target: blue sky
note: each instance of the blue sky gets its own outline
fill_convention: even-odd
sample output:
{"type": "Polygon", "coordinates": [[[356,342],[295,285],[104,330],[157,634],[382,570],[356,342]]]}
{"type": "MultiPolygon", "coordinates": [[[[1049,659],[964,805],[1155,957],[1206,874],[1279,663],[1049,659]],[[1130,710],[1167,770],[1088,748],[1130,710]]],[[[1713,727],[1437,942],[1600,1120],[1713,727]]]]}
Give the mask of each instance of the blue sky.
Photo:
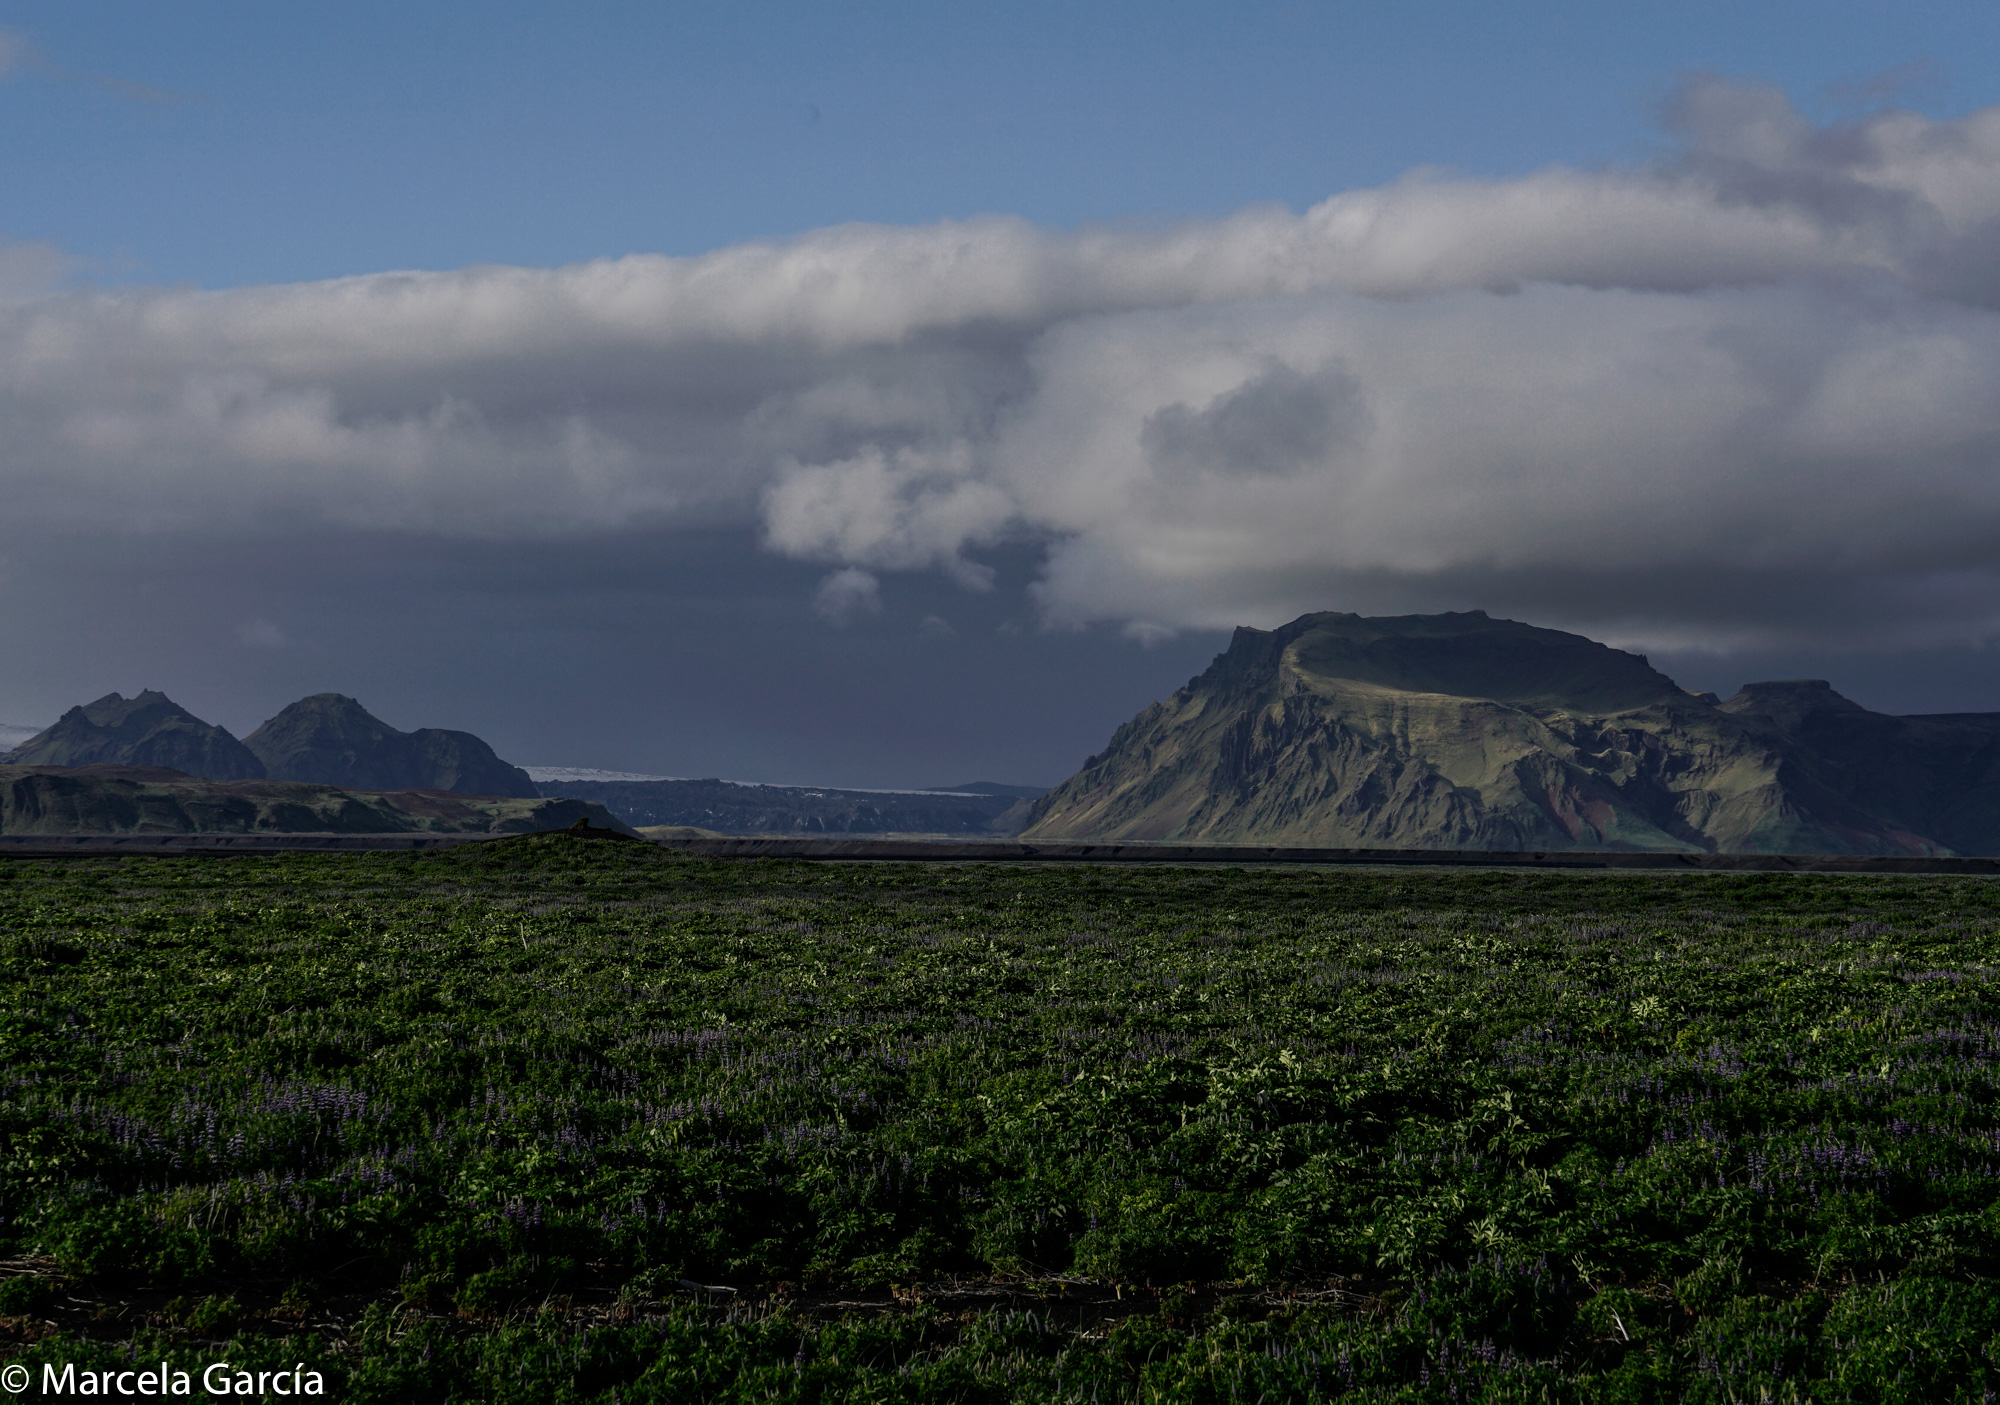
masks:
{"type": "Polygon", "coordinates": [[[1237,623],[1270,626],[1313,608],[1388,613],[1480,608],[1643,650],[1686,685],[1726,693],[1754,677],[1820,676],[1884,711],[2000,710],[2000,6],[1966,3],[696,5],[0,3],[0,660],[0,722],[36,724],[101,693],[155,687],[241,734],[306,692],[348,692],[396,725],[470,727],[516,762],[857,785],[1059,781],[1121,721],[1201,668],[1237,623]]]}
{"type": "Polygon", "coordinates": [[[1656,110],[1683,72],[1708,71],[1780,84],[1808,113],[1831,118],[1886,99],[1940,117],[1994,100],[2000,9],[1977,3],[1442,3],[597,4],[468,3],[300,5],[66,1],[0,5],[0,24],[39,51],[0,87],[0,233],[51,244],[82,260],[90,280],[224,286],[494,262],[545,266],[641,251],[686,254],[852,220],[905,224],[1002,212],[1054,227],[1214,216],[1268,201],[1299,207],[1427,165],[1498,177],[1550,165],[1641,161],[1662,145],[1656,110]]]}

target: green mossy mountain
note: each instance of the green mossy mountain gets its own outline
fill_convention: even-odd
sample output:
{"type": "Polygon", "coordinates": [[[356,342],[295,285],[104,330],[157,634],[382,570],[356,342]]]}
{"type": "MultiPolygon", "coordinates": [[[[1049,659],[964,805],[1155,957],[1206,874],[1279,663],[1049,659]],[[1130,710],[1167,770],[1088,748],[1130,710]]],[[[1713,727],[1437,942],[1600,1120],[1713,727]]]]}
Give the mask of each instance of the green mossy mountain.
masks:
{"type": "Polygon", "coordinates": [[[1474,613],[1379,618],[1313,613],[1271,632],[1241,628],[1208,671],[1120,728],[1105,751],[1032,807],[1023,838],[1247,842],[1364,848],[1935,854],[2000,852],[2000,714],[1897,718],[1868,712],[1818,681],[1753,684],[1725,702],[1685,691],[1643,659],[1582,637],[1474,613]]]}
{"type": "Polygon", "coordinates": [[[468,794],[533,798],[540,793],[526,772],[501,760],[486,742],[467,732],[428,728],[405,734],[374,717],[352,697],[323,692],[294,702],[244,739],[244,746],[260,760],[265,775],[276,780],[309,781],[351,788],[378,790],[424,788],[468,794]]]}
{"type": "Polygon", "coordinates": [[[77,767],[0,765],[0,834],[417,833],[521,833],[568,829],[580,820],[629,835],[634,832],[600,806],[580,800],[479,796],[418,789],[358,792],[329,785],[267,780],[211,781],[166,768],[101,765],[77,767]]]}
{"type": "Polygon", "coordinates": [[[0,756],[0,765],[63,766],[119,765],[164,767],[213,780],[259,779],[266,775],[263,762],[225,729],[202,721],[157,691],[146,690],[130,700],[115,692],[68,711],[53,725],[0,756]]]}

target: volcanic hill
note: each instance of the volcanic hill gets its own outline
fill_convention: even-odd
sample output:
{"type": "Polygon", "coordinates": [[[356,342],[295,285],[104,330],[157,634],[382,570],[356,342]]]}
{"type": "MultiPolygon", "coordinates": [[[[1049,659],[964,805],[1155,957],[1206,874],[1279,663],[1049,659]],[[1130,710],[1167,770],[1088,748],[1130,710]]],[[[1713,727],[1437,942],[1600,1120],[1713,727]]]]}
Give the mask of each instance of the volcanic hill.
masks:
{"type": "Polygon", "coordinates": [[[312,695],[289,705],[241,742],[222,727],[204,722],[159,692],[148,690],[129,700],[116,692],[68,711],[54,724],[0,755],[0,766],[165,768],[212,781],[273,780],[368,790],[433,790],[468,795],[536,799],[541,795],[526,772],[501,760],[487,743],[469,732],[429,728],[406,734],[373,717],[353,698],[331,693],[312,695]]]}
{"type": "Polygon", "coordinates": [[[1312,613],[1274,631],[1241,628],[1207,671],[1121,727],[1105,750],[1031,808],[1022,838],[1244,842],[1363,848],[1932,854],[2000,852],[2000,713],[1899,718],[1866,711],[1818,681],[1751,684],[1726,702],[1685,691],[1643,659],[1582,637],[1473,613],[1378,618],[1312,613]]]}
{"type": "Polygon", "coordinates": [[[257,757],[224,728],[204,722],[158,691],[146,690],[130,700],[115,692],[67,711],[56,723],[0,756],[0,765],[80,767],[106,764],[166,768],[209,779],[225,781],[262,778],[266,771],[257,757]]]}
{"type": "Polygon", "coordinates": [[[306,781],[369,790],[424,788],[478,795],[532,798],[540,793],[526,772],[501,760],[487,743],[471,733],[429,727],[405,734],[372,716],[353,697],[323,692],[292,703],[244,739],[243,745],[261,761],[264,774],[273,780],[306,781]]]}

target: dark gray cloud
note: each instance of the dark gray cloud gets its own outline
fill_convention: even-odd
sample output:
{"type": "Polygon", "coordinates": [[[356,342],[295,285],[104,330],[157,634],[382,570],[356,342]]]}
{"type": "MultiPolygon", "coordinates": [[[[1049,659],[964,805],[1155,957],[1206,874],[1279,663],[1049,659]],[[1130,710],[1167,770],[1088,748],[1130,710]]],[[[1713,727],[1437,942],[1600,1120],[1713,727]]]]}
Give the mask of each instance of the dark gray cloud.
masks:
{"type": "MultiPolygon", "coordinates": [[[[1475,180],[1429,175],[1336,196],[1301,214],[1270,208],[1161,231],[1046,232],[1007,218],[908,229],[856,225],[690,259],[638,256],[552,270],[485,268],[223,291],[36,292],[55,255],[23,250],[0,308],[0,553],[16,563],[0,589],[17,643],[51,649],[27,602],[50,585],[196,542],[246,587],[214,629],[247,677],[306,677],[296,663],[336,636],[366,654],[342,612],[387,610],[370,580],[306,588],[299,542],[384,565],[390,540],[419,560],[536,562],[526,581],[425,580],[404,597],[413,637],[482,639],[503,660],[526,640],[602,691],[634,681],[607,663],[591,674],[565,639],[607,649],[661,603],[770,654],[825,655],[815,707],[879,637],[908,656],[880,674],[898,679],[936,648],[991,649],[1050,679],[1064,647],[1039,627],[1107,629],[1154,641],[1331,607],[1378,610],[1485,607],[1684,657],[1980,646],[2000,625],[2000,107],[1941,122],[1899,112],[1814,127],[1773,90],[1700,81],[1668,107],[1674,152],[1648,167],[1475,180]],[[697,552],[734,625],[684,602],[673,570],[632,590],[559,584],[585,567],[622,580],[634,541],[670,562],[698,541],[735,543],[736,555],[697,552]],[[495,602],[537,617],[571,622],[542,636],[495,602]],[[35,544],[70,541],[67,567],[35,544]]],[[[517,758],[673,769],[651,753],[517,758]]],[[[937,708],[974,706],[946,688],[937,708]]]]}
{"type": "Polygon", "coordinates": [[[760,556],[753,529],[612,533],[586,540],[509,542],[370,533],[241,536],[158,533],[110,547],[90,536],[54,535],[17,552],[0,631],[0,722],[47,722],[78,700],[154,687],[242,736],[296,697],[330,689],[354,695],[391,724],[471,729],[519,764],[591,765],[651,773],[826,784],[924,786],[988,779],[1053,784],[1102,743],[1117,723],[1203,668],[1222,642],[1204,633],[1149,647],[1106,628],[1077,633],[1040,631],[1023,592],[1036,558],[1024,547],[995,554],[996,588],[974,595],[931,575],[888,575],[876,609],[833,628],[810,608],[819,567],[760,556]]]}
{"type": "Polygon", "coordinates": [[[1196,475],[1293,475],[1325,467],[1337,449],[1359,443],[1371,426],[1364,392],[1358,380],[1339,365],[1308,373],[1278,362],[1199,409],[1178,403],[1154,412],[1140,429],[1140,447],[1160,470],[1196,475]]]}

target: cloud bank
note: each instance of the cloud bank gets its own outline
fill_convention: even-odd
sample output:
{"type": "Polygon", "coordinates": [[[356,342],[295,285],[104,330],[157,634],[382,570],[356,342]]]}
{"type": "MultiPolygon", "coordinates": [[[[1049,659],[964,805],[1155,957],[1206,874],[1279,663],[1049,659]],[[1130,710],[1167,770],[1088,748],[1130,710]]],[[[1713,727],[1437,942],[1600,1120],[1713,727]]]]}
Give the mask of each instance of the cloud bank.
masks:
{"type": "Polygon", "coordinates": [[[551,270],[484,268],[215,292],[152,289],[15,295],[0,306],[0,489],[9,531],[381,530],[505,539],[756,521],[770,550],[827,565],[818,608],[832,620],[869,608],[879,572],[941,570],[975,591],[993,579],[980,554],[1003,541],[1041,545],[1040,607],[1058,625],[1114,620],[1139,633],[1283,619],[1307,609],[1501,608],[1657,646],[1970,641],[2000,634],[2000,107],[1943,122],[1894,111],[1833,128],[1810,125],[1776,91],[1704,81],[1687,85],[1667,110],[1673,153],[1638,170],[1548,170],[1508,181],[1416,173],[1390,187],[1342,193],[1301,214],[1274,207],[1160,231],[1049,232],[1004,217],[918,228],[850,226],[689,259],[637,256],[551,270]]]}

